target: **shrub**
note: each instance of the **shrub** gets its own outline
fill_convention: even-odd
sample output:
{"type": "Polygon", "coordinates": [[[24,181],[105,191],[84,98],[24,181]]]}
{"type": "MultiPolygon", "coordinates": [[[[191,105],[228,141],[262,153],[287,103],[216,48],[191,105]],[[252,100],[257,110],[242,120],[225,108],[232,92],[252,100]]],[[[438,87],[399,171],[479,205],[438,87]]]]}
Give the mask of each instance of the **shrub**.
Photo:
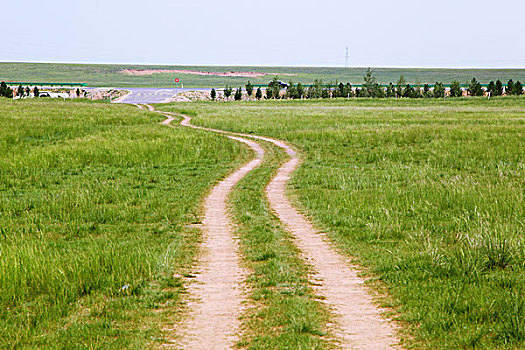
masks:
{"type": "Polygon", "coordinates": [[[34,96],[36,98],[40,97],[39,96],[39,91],[38,87],[35,86],[33,90],[34,96]]]}
{"type": "Polygon", "coordinates": [[[516,95],[522,95],[523,93],[523,87],[520,81],[517,81],[514,85],[513,94],[516,95]]]}
{"type": "Polygon", "coordinates": [[[301,83],[298,83],[296,89],[296,91],[298,98],[302,98],[303,97],[305,93],[304,88],[301,83]]]}
{"type": "Polygon", "coordinates": [[[513,93],[514,89],[514,83],[512,79],[510,79],[507,84],[507,86],[505,92],[506,95],[511,95],[513,93]]]}
{"type": "Polygon", "coordinates": [[[231,96],[233,91],[231,87],[227,85],[226,86],[224,90],[224,95],[226,99],[227,100],[228,100],[230,96],[231,96]]]}
{"type": "Polygon", "coordinates": [[[262,97],[262,91],[260,87],[259,87],[256,92],[255,96],[257,100],[260,100],[262,97]]]}
{"type": "Polygon", "coordinates": [[[251,97],[253,93],[253,85],[249,80],[248,83],[246,86],[246,91],[249,97],[251,97]]]}
{"type": "Polygon", "coordinates": [[[504,91],[503,85],[501,81],[501,80],[498,79],[496,82],[495,87],[495,91],[494,95],[497,96],[502,96],[504,91]]]}
{"type": "Polygon", "coordinates": [[[453,97],[461,97],[462,95],[462,90],[459,81],[455,80],[454,80],[451,85],[450,92],[450,96],[453,97]]]}
{"type": "Polygon", "coordinates": [[[17,90],[17,96],[23,97],[24,95],[24,89],[22,85],[20,84],[17,90]]]}
{"type": "Polygon", "coordinates": [[[211,99],[214,100],[216,99],[217,94],[215,89],[213,87],[210,93],[211,99]]]}
{"type": "Polygon", "coordinates": [[[445,88],[442,82],[436,82],[434,88],[433,94],[434,98],[444,98],[445,96],[445,88]]]}
{"type": "Polygon", "coordinates": [[[490,81],[490,82],[487,88],[487,92],[492,96],[494,96],[496,92],[496,87],[494,81],[490,81]]]}
{"type": "Polygon", "coordinates": [[[243,100],[242,99],[242,89],[240,86],[235,92],[234,96],[234,100],[237,101],[243,100]]]}
{"type": "Polygon", "coordinates": [[[483,96],[484,94],[483,88],[482,87],[480,83],[474,78],[472,78],[471,82],[469,85],[468,91],[471,96],[483,96]]]}
{"type": "Polygon", "coordinates": [[[414,91],[413,86],[412,88],[410,84],[406,84],[405,88],[403,89],[402,96],[404,97],[408,97],[408,98],[413,96],[414,95],[414,91]]]}
{"type": "Polygon", "coordinates": [[[296,87],[293,82],[294,81],[290,81],[288,86],[286,94],[288,98],[294,99],[298,98],[297,95],[297,91],[296,87]]]}
{"type": "Polygon", "coordinates": [[[395,92],[395,88],[392,82],[387,86],[386,93],[386,97],[389,98],[394,97],[396,96],[395,92]]]}
{"type": "Polygon", "coordinates": [[[401,75],[396,85],[396,97],[398,97],[398,98],[403,96],[403,90],[406,85],[406,81],[404,77],[404,75],[401,75]]]}

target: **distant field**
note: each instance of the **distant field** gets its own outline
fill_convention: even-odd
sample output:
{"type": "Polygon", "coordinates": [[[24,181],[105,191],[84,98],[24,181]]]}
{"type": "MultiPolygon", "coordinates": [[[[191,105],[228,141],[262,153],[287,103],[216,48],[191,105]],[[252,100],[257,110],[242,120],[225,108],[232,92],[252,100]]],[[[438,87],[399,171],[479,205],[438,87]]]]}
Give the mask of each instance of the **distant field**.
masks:
{"type": "MultiPolygon", "coordinates": [[[[174,77],[179,78],[185,87],[192,88],[213,87],[220,88],[228,84],[236,87],[245,85],[249,80],[256,84],[266,84],[272,79],[273,75],[255,78],[206,76],[176,73],[147,75],[143,76],[131,76],[120,73],[123,69],[146,70],[182,70],[224,72],[237,71],[260,72],[281,74],[281,80],[305,83],[311,83],[315,79],[322,79],[326,82],[335,81],[350,82],[354,84],[361,84],[366,68],[303,67],[221,67],[199,66],[165,66],[66,64],[6,63],[0,63],[0,80],[15,81],[60,82],[87,82],[89,86],[102,87],[106,86],[121,87],[174,87],[174,77]],[[282,74],[294,74],[286,77],[282,74]]],[[[433,83],[437,81],[448,83],[455,79],[463,83],[468,81],[475,77],[483,83],[487,83],[491,80],[501,79],[505,82],[510,79],[525,81],[525,69],[439,69],[375,68],[374,73],[380,83],[396,82],[402,73],[409,83],[433,83]]]]}
{"type": "Polygon", "coordinates": [[[182,282],[173,275],[192,264],[200,231],[187,225],[198,221],[198,205],[210,186],[248,156],[244,148],[233,141],[212,134],[180,128],[171,129],[157,124],[162,118],[130,106],[68,101],[14,101],[1,98],[0,107],[0,348],[77,349],[81,348],[130,349],[149,348],[151,342],[161,338],[160,328],[167,314],[176,314],[182,282]]]}
{"type": "MultiPolygon", "coordinates": [[[[189,103],[157,107],[165,110],[193,112],[195,124],[226,130],[272,136],[293,143],[304,153],[305,163],[294,176],[291,188],[299,204],[330,237],[341,250],[355,259],[373,279],[370,283],[390,294],[385,304],[393,307],[406,334],[405,340],[415,349],[516,349],[525,347],[525,236],[525,98],[498,98],[490,100],[472,98],[446,100],[397,100],[267,101],[260,103],[189,103]]],[[[263,322],[272,316],[264,316],[263,322]]]]}

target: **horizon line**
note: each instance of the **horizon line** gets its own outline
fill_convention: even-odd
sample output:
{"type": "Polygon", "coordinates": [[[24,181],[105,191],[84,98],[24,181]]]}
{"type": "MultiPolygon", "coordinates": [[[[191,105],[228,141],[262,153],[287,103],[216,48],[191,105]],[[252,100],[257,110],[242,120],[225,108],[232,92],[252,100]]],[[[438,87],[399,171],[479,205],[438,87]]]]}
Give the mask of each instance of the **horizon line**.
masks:
{"type": "Polygon", "coordinates": [[[423,66],[402,66],[404,65],[396,66],[395,65],[389,66],[385,65],[373,66],[370,65],[345,67],[338,65],[259,65],[241,65],[235,64],[231,65],[211,64],[181,64],[159,63],[125,63],[103,62],[83,62],[61,61],[49,62],[51,61],[6,61],[0,60],[0,63],[17,64],[56,64],[79,65],[114,65],[155,66],[178,67],[196,67],[200,66],[211,67],[241,67],[254,68],[258,67],[279,68],[327,68],[350,69],[382,68],[383,69],[448,69],[452,70],[456,69],[472,69],[487,70],[510,69],[521,70],[525,69],[525,66],[521,67],[486,66],[423,66]]]}

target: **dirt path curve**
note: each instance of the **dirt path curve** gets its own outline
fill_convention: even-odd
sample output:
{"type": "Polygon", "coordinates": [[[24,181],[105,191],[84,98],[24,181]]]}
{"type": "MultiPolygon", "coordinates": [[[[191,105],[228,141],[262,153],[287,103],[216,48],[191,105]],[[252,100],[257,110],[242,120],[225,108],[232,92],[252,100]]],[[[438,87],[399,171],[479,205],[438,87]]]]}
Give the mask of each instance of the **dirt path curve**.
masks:
{"type": "Polygon", "coordinates": [[[280,167],[276,175],[266,188],[267,197],[272,209],[294,238],[305,259],[313,268],[312,280],[317,284],[316,290],[336,317],[335,333],[340,341],[339,346],[344,349],[397,349],[399,341],[393,324],[381,315],[382,310],[375,306],[372,298],[364,285],[364,280],[357,275],[357,270],[353,268],[347,259],[335,249],[325,234],[319,233],[309,221],[292,204],[286,193],[286,188],[291,175],[301,165],[301,159],[291,146],[282,141],[266,137],[227,132],[220,130],[193,126],[189,117],[181,115],[162,112],[167,117],[174,115],[184,118],[180,125],[221,133],[249,138],[253,138],[270,142],[283,149],[290,156],[290,160],[280,167]]]}
{"type": "MultiPolygon", "coordinates": [[[[242,287],[247,274],[241,267],[237,241],[233,235],[230,221],[227,214],[227,199],[234,186],[247,174],[261,164],[265,151],[254,141],[234,136],[227,137],[248,145],[255,152],[256,157],[216,185],[209,194],[204,203],[204,217],[203,221],[205,234],[202,246],[202,252],[197,269],[201,272],[196,275],[195,282],[189,285],[189,293],[191,300],[188,304],[189,316],[180,330],[174,329],[180,339],[179,345],[186,349],[231,349],[235,347],[240,324],[239,318],[242,312],[244,299],[242,287]]],[[[163,125],[169,125],[176,118],[166,113],[162,113],[167,119],[163,121],[163,125]]],[[[190,120],[184,119],[183,124],[190,127],[199,128],[188,124],[190,120]]],[[[153,107],[146,105],[151,111],[155,111],[153,107]]]]}

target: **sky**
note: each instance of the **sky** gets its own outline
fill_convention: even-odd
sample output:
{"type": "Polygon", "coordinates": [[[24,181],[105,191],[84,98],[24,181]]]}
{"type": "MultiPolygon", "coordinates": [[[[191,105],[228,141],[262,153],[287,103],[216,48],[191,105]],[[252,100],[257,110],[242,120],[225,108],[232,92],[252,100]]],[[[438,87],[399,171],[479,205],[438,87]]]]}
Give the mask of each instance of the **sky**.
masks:
{"type": "Polygon", "coordinates": [[[447,0],[433,1],[411,0],[329,0],[321,1],[299,0],[223,0],[178,1],[174,0],[22,0],[2,3],[2,21],[4,28],[10,28],[8,35],[0,36],[0,62],[51,62],[247,66],[345,66],[345,48],[349,46],[349,65],[357,67],[392,67],[525,68],[525,0],[447,0]]]}

